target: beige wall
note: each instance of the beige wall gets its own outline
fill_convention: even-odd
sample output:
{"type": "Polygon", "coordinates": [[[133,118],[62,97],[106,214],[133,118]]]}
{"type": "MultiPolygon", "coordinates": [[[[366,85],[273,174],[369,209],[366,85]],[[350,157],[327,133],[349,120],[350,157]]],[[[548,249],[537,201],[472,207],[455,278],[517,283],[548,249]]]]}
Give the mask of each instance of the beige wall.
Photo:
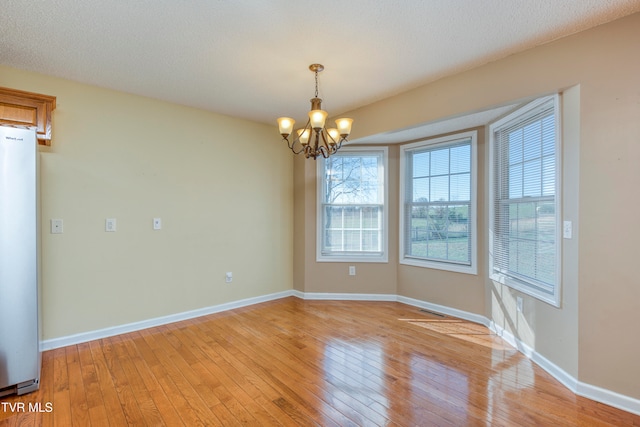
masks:
{"type": "MultiPolygon", "coordinates": [[[[484,249],[485,235],[485,213],[483,209],[485,198],[485,181],[483,172],[485,161],[485,141],[484,128],[476,129],[460,129],[460,131],[477,130],[477,168],[478,172],[477,187],[477,274],[468,274],[404,265],[398,266],[398,294],[404,296],[482,315],[485,311],[485,253],[484,249]]],[[[397,236],[399,224],[395,223],[393,231],[397,236]]],[[[398,186],[393,193],[399,193],[398,186]]]]}
{"type": "Polygon", "coordinates": [[[284,149],[272,127],[158,101],[8,68],[0,66],[0,86],[57,96],[57,108],[53,115],[53,139],[51,148],[41,148],[43,291],[43,339],[51,339],[292,289],[292,276],[293,163],[291,153],[284,149]],[[49,218],[63,218],[64,234],[49,234],[49,218]],[[117,232],[108,234],[104,231],[106,217],[117,218],[117,232]],[[152,231],[153,217],[162,217],[162,230],[152,231]],[[223,279],[226,271],[233,271],[234,281],[227,285],[223,279]]]}
{"type": "MultiPolygon", "coordinates": [[[[487,285],[487,297],[488,317],[497,325],[511,334],[575,378],[579,376],[579,353],[578,292],[579,222],[578,197],[579,199],[580,91],[579,85],[562,91],[561,97],[562,133],[562,216],[564,220],[571,220],[574,231],[572,239],[562,239],[562,274],[561,305],[560,309],[485,278],[487,285]],[[523,297],[523,312],[516,312],[516,297],[523,297]]],[[[488,252],[488,240],[484,249],[488,252]]],[[[487,167],[484,175],[489,176],[487,167]]],[[[488,146],[485,155],[488,159],[488,146]]]]}
{"type": "MultiPolygon", "coordinates": [[[[294,287],[298,290],[309,293],[318,293],[397,294],[397,263],[398,259],[397,240],[395,236],[398,220],[398,205],[397,192],[389,191],[389,255],[387,263],[316,262],[316,223],[317,201],[316,197],[317,181],[317,161],[300,159],[296,162],[295,211],[305,213],[304,222],[296,229],[294,247],[296,252],[303,258],[297,268],[304,270],[299,274],[295,274],[296,281],[294,287]],[[356,276],[348,276],[348,266],[356,266],[356,276]]],[[[389,188],[398,188],[398,163],[399,148],[391,146],[388,153],[389,165],[389,188]]]]}
{"type": "MultiPolygon", "coordinates": [[[[307,223],[304,232],[304,283],[296,283],[296,288],[310,292],[394,292],[393,278],[398,293],[486,316],[515,335],[541,355],[580,381],[638,399],[640,379],[640,342],[637,331],[637,317],[640,306],[640,282],[635,266],[636,246],[640,233],[635,213],[640,206],[636,195],[640,184],[640,56],[637,51],[640,40],[640,13],[622,19],[424,86],[347,113],[354,118],[353,139],[533,98],[550,93],[563,92],[564,137],[563,218],[573,221],[574,239],[563,241],[563,301],[559,309],[524,295],[524,315],[516,314],[514,291],[491,283],[486,277],[486,256],[480,256],[481,266],[477,277],[397,265],[397,216],[390,224],[391,235],[390,258],[388,265],[363,265],[358,271],[373,272],[350,284],[344,264],[315,264],[314,228],[315,176],[308,168],[304,174],[307,184],[297,187],[295,205],[304,204],[307,223]]],[[[397,167],[392,163],[390,194],[393,211],[397,211],[397,167]]],[[[479,225],[485,235],[489,226],[485,218],[479,225]]],[[[487,216],[487,205],[479,206],[479,215],[487,216]]],[[[480,247],[487,251],[487,238],[481,236],[480,247]]],[[[480,192],[482,198],[487,189],[485,168],[485,183],[480,192]]]]}
{"type": "Polygon", "coordinates": [[[587,57],[581,62],[587,83],[581,85],[580,201],[579,311],[580,332],[579,337],[580,379],[588,383],[599,385],[640,399],[640,340],[638,330],[640,307],[640,285],[637,243],[640,239],[638,220],[640,175],[640,13],[613,24],[585,34],[580,51],[587,57]]]}

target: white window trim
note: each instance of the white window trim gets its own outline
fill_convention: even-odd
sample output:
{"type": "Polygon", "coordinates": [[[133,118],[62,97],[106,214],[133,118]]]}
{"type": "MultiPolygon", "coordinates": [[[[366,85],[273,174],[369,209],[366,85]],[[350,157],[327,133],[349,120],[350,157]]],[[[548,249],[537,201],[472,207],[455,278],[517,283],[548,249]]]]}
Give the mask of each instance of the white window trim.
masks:
{"type": "Polygon", "coordinates": [[[388,209],[388,167],[388,147],[351,147],[345,146],[340,149],[339,153],[352,152],[381,152],[383,160],[383,197],[384,197],[382,213],[382,240],[381,244],[382,250],[382,254],[370,254],[362,253],[351,255],[340,254],[332,255],[322,255],[322,249],[323,227],[322,196],[322,188],[324,168],[324,159],[318,159],[316,173],[317,177],[316,200],[316,262],[331,262],[388,263],[388,234],[389,230],[388,209]]]}
{"type": "Polygon", "coordinates": [[[562,272],[562,166],[562,116],[560,94],[555,94],[537,99],[489,125],[489,155],[488,159],[489,169],[489,199],[489,278],[511,288],[557,307],[561,306],[562,272]],[[494,242],[495,236],[493,228],[495,221],[495,192],[494,183],[496,171],[493,163],[496,149],[495,134],[496,130],[525,115],[529,115],[533,111],[540,108],[551,100],[554,104],[554,110],[556,127],[555,162],[555,181],[556,259],[556,283],[552,294],[546,293],[540,290],[533,285],[529,285],[524,281],[515,279],[499,273],[494,273],[494,242]]]}
{"type": "Polygon", "coordinates": [[[400,179],[399,252],[399,263],[406,265],[477,275],[477,131],[468,131],[447,136],[425,140],[400,146],[400,179]],[[425,260],[407,256],[405,249],[405,212],[406,176],[406,152],[414,150],[418,148],[436,145],[448,145],[471,138],[471,218],[471,266],[463,265],[445,261],[425,260]]]}

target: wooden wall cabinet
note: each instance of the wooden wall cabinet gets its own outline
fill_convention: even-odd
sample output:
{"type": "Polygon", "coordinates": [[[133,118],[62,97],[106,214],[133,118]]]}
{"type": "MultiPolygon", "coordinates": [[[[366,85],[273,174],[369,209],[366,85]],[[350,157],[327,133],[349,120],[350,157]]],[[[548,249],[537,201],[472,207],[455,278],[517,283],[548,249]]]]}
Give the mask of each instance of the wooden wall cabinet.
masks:
{"type": "Polygon", "coordinates": [[[8,88],[0,87],[0,124],[5,124],[17,126],[32,126],[37,128],[38,145],[51,146],[51,115],[56,106],[56,97],[12,89],[8,88]]]}

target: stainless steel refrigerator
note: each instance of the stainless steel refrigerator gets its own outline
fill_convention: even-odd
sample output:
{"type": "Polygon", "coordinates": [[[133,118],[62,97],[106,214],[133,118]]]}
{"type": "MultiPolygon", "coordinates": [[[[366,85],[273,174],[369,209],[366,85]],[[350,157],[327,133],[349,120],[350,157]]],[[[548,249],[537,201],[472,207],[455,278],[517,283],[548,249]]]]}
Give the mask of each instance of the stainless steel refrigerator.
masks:
{"type": "Polygon", "coordinates": [[[41,354],[39,350],[39,284],[40,274],[39,185],[37,139],[35,130],[0,126],[0,396],[16,393],[24,394],[38,389],[41,365],[41,354]]]}

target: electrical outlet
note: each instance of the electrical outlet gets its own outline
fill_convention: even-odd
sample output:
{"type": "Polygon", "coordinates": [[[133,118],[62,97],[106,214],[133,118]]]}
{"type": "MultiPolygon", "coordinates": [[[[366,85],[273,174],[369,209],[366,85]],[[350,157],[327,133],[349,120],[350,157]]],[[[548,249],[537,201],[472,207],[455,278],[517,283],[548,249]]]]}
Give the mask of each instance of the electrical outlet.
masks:
{"type": "Polygon", "coordinates": [[[226,272],[225,278],[225,282],[227,283],[231,283],[233,279],[233,275],[232,272],[226,272]]]}
{"type": "Polygon", "coordinates": [[[63,220],[61,219],[51,219],[50,222],[50,228],[51,226],[50,233],[53,234],[59,234],[63,233],[63,220]]]}
{"type": "Polygon", "coordinates": [[[161,218],[153,218],[153,229],[155,230],[159,230],[163,227],[162,226],[161,218]]]}
{"type": "Polygon", "coordinates": [[[356,274],[356,267],[354,266],[349,266],[349,275],[351,276],[355,276],[356,274]]]}
{"type": "Polygon", "coordinates": [[[563,221],[563,238],[567,239],[571,239],[572,237],[572,221],[563,221]]]}
{"type": "Polygon", "coordinates": [[[108,232],[115,232],[116,230],[116,219],[114,218],[107,218],[105,222],[105,231],[108,232]]]}

